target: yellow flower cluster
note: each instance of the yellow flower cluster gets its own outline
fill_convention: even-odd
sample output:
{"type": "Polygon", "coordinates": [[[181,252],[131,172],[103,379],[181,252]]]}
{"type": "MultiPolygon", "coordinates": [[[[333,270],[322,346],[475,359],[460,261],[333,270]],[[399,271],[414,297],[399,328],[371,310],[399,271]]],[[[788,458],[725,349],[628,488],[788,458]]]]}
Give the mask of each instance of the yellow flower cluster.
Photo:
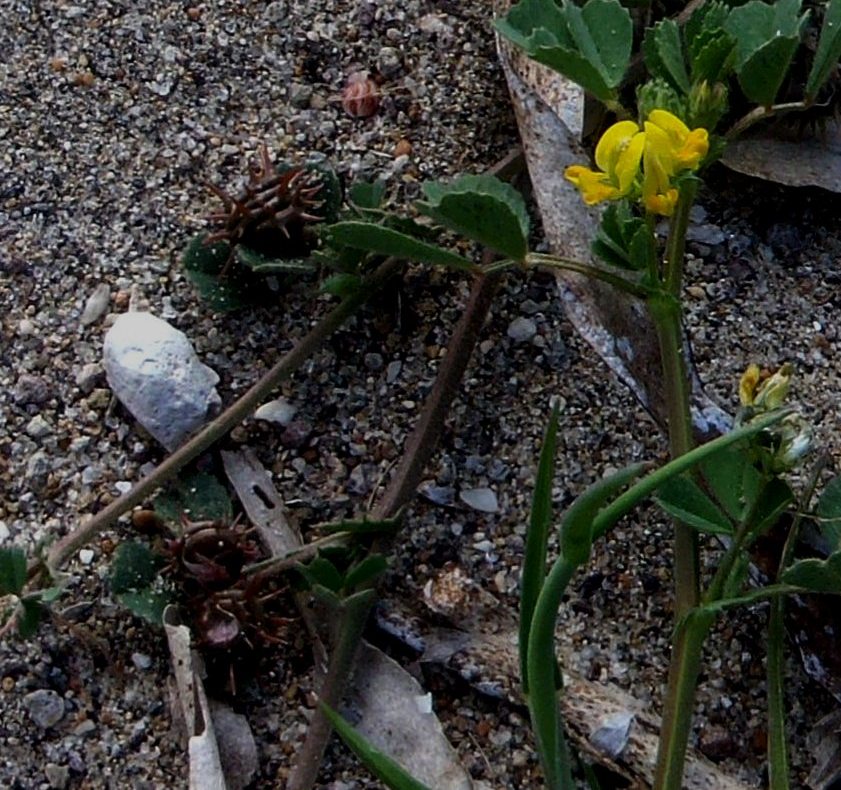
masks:
{"type": "Polygon", "coordinates": [[[595,158],[598,171],[576,164],[565,169],[565,177],[577,187],[588,205],[622,198],[639,191],[646,210],[660,215],[671,216],[679,195],[671,180],[680,172],[697,169],[709,150],[708,131],[702,128],[691,130],[676,116],[666,110],[652,110],[642,129],[633,121],[621,121],[608,128],[596,147],[595,158]]]}

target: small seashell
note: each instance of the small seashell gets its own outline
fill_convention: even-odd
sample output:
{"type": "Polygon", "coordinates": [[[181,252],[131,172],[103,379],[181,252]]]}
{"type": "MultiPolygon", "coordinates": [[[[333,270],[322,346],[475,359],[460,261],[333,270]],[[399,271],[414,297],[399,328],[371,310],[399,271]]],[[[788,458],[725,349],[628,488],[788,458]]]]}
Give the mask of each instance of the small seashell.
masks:
{"type": "Polygon", "coordinates": [[[367,71],[361,71],[350,74],[347,79],[342,94],[342,105],[345,111],[352,117],[361,118],[371,117],[378,109],[380,96],[378,84],[372,79],[367,71]]]}

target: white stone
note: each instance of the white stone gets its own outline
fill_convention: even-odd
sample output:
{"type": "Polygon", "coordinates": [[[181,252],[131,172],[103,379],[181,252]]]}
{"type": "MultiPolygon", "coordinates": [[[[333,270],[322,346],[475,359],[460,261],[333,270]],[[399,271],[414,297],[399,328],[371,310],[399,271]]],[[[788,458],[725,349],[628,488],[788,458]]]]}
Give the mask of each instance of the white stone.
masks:
{"type": "Polygon", "coordinates": [[[79,552],[79,560],[83,565],[88,566],[93,562],[95,555],[94,551],[90,549],[81,549],[79,552]]]}
{"type": "Polygon", "coordinates": [[[108,381],[114,394],[145,429],[171,452],[220,409],[221,400],[215,388],[220,377],[200,361],[186,335],[166,322],[146,312],[129,312],[120,316],[106,334],[103,361],[108,381]]]}
{"type": "Polygon", "coordinates": [[[254,416],[257,419],[278,424],[282,426],[288,425],[294,417],[298,409],[283,398],[278,398],[262,405],[255,411],[254,416]]]}

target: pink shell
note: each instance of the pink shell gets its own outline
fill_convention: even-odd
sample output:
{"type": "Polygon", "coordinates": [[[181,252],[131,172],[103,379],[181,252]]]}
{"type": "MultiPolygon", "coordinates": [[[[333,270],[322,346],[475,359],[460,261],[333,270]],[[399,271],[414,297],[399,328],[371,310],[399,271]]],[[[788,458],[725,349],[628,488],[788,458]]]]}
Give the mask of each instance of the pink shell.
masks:
{"type": "Polygon", "coordinates": [[[350,116],[358,118],[366,118],[372,116],[378,109],[380,96],[379,87],[375,81],[369,77],[368,72],[357,72],[348,76],[342,95],[342,105],[344,109],[350,116]]]}

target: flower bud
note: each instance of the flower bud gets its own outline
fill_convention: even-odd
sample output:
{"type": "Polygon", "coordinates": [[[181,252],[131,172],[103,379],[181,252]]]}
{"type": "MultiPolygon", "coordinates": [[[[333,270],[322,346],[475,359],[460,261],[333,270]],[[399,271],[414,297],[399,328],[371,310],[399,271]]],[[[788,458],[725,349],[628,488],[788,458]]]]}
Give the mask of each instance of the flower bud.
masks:
{"type": "Polygon", "coordinates": [[[659,78],[654,78],[643,84],[637,88],[637,103],[639,116],[642,120],[647,119],[652,110],[659,109],[666,110],[680,118],[685,118],[687,114],[686,101],[679,95],[675,89],[664,80],[659,78]]]}
{"type": "Polygon", "coordinates": [[[728,109],[728,94],[727,87],[723,83],[717,82],[711,86],[706,80],[692,85],[688,99],[688,113],[689,125],[703,127],[712,131],[728,109]]]}

